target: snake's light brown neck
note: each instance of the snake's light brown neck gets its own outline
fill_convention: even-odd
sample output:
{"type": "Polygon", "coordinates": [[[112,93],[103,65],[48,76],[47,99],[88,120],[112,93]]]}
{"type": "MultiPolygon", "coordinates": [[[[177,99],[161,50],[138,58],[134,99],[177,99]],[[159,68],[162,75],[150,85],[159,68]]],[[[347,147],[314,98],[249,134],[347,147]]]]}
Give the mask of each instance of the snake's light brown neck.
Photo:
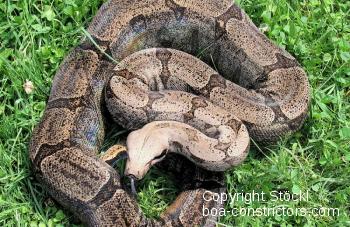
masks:
{"type": "Polygon", "coordinates": [[[237,134],[225,126],[217,126],[218,135],[214,137],[210,137],[201,132],[189,125],[184,123],[173,121],[154,121],[144,126],[144,127],[129,134],[127,141],[128,153],[128,158],[126,166],[125,175],[132,175],[139,179],[143,178],[151,166],[160,161],[165,157],[168,152],[174,152],[183,155],[200,166],[212,171],[224,171],[242,162],[245,158],[247,153],[245,148],[249,147],[249,137],[244,136],[247,130],[243,124],[237,134]]]}

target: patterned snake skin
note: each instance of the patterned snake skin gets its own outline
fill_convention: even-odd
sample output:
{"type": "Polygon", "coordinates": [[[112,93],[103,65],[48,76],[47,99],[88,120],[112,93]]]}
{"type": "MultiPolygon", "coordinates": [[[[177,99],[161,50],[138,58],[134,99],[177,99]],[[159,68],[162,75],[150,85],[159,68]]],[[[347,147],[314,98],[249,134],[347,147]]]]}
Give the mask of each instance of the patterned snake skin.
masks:
{"type": "Polygon", "coordinates": [[[30,147],[30,157],[36,177],[47,189],[51,196],[88,226],[215,226],[218,217],[202,215],[202,208],[221,208],[222,204],[202,199],[204,193],[219,193],[225,190],[222,172],[210,172],[225,170],[243,161],[249,149],[249,136],[257,141],[268,142],[299,129],[306,118],[310,99],[307,76],[296,60],[288,53],[275,45],[257,29],[246,14],[230,0],[201,1],[197,0],[110,0],[101,7],[88,29],[99,49],[89,40],[84,40],[65,59],[55,76],[47,106],[41,121],[34,131],[30,147]],[[98,157],[109,122],[105,115],[110,115],[118,123],[128,129],[138,129],[129,135],[127,140],[128,156],[125,173],[141,179],[149,168],[156,163],[166,170],[174,173],[178,178],[181,193],[158,220],[146,218],[132,195],[124,189],[118,172],[98,157]],[[119,64],[112,63],[107,55],[112,56],[119,64]],[[166,155],[171,157],[161,162],[168,152],[179,153],[166,155]]]}

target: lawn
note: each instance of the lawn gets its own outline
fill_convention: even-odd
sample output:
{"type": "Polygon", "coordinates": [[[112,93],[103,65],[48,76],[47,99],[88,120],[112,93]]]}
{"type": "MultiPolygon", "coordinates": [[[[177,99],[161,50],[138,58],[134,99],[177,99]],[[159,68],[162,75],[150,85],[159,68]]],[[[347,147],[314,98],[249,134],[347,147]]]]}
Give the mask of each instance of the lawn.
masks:
{"type": "MultiPolygon", "coordinates": [[[[292,193],[309,192],[308,201],[274,201],[272,197],[264,201],[255,201],[249,204],[242,201],[227,203],[226,208],[231,210],[235,208],[273,208],[282,207],[294,209],[334,208],[335,214],[324,212],[307,215],[242,215],[236,216],[228,215],[220,219],[221,224],[229,226],[237,225],[263,226],[267,225],[298,226],[350,226],[350,49],[350,0],[303,0],[299,1],[277,0],[241,0],[237,2],[243,7],[253,20],[272,40],[295,56],[307,72],[312,89],[312,101],[308,120],[300,131],[269,146],[256,144],[251,147],[249,156],[243,164],[227,172],[226,176],[229,193],[260,191],[267,192],[276,191],[288,191],[292,193]]],[[[64,212],[49,198],[40,185],[32,176],[28,157],[28,144],[33,128],[38,122],[43,113],[55,71],[70,49],[77,45],[84,34],[83,32],[103,1],[95,0],[24,0],[18,1],[0,0],[0,226],[69,226],[72,221],[69,214],[64,212]],[[26,81],[32,81],[34,88],[28,95],[23,87],[26,81]]],[[[139,188],[140,203],[145,213],[150,217],[157,217],[171,200],[169,194],[174,195],[174,186],[163,176],[154,169],[139,188]]]]}

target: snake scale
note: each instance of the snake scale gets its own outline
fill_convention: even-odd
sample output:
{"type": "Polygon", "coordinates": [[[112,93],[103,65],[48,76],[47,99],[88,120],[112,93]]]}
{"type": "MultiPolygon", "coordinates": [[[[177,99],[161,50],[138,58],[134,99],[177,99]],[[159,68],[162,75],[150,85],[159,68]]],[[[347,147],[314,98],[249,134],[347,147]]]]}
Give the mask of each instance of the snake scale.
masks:
{"type": "Polygon", "coordinates": [[[94,41],[84,40],[66,57],[55,76],[47,106],[41,121],[34,130],[30,147],[30,157],[36,177],[47,189],[51,196],[88,226],[214,226],[217,216],[202,216],[202,208],[221,208],[222,204],[202,199],[204,193],[217,193],[225,190],[222,172],[211,172],[225,170],[243,161],[249,149],[249,136],[257,141],[268,142],[299,129],[307,115],[310,98],[307,76],[296,60],[288,53],[278,47],[259,31],[246,14],[230,0],[201,1],[197,0],[110,0],[101,7],[88,29],[94,41]],[[176,174],[182,191],[178,197],[157,220],[146,218],[132,195],[124,189],[118,172],[97,156],[105,137],[105,132],[110,123],[110,117],[105,117],[107,112],[111,118],[124,127],[133,131],[127,139],[128,156],[125,173],[139,179],[156,163],[176,174]],[[168,152],[182,154],[161,162],[168,152]],[[112,56],[118,63],[113,63],[106,55],[112,56]]]}

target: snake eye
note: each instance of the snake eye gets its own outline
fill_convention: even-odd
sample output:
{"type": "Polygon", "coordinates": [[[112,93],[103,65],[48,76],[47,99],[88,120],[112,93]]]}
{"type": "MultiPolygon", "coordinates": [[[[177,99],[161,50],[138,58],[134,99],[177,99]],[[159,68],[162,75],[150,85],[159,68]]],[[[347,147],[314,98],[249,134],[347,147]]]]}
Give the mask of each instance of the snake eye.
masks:
{"type": "Polygon", "coordinates": [[[164,158],[167,153],[167,149],[164,149],[161,154],[155,157],[154,160],[160,159],[164,158]]]}

